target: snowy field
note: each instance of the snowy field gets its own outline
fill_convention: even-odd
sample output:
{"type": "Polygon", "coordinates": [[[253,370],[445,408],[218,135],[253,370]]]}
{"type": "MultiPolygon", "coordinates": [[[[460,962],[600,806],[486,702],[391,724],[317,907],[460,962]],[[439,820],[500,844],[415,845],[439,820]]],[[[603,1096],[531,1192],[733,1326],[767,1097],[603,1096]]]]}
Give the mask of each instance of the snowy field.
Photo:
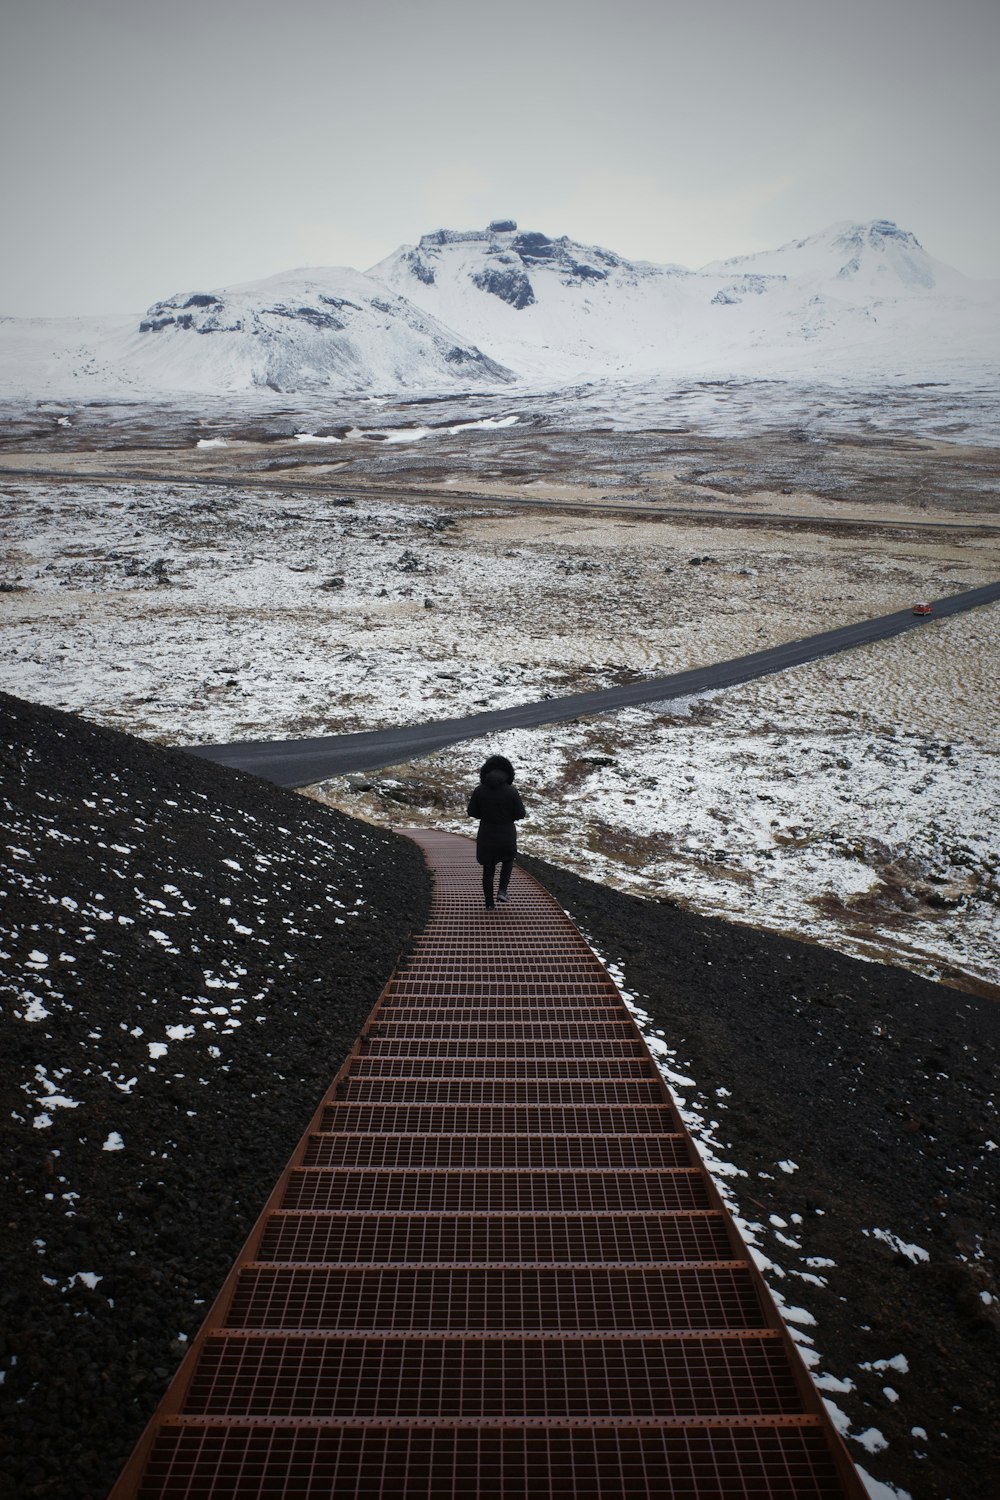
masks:
{"type": "MultiPolygon", "coordinates": [[[[426,493],[424,468],[402,483],[429,429],[394,428],[391,433],[420,437],[293,488],[242,487],[234,478],[254,444],[66,455],[66,469],[151,461],[214,484],[7,478],[0,491],[5,549],[0,572],[0,662],[9,691],[172,745],[319,735],[456,715],[692,667],[974,586],[1000,576],[1000,534],[970,524],[991,519],[983,483],[967,530],[956,506],[911,499],[912,519],[951,522],[953,530],[900,529],[901,495],[879,510],[877,474],[866,473],[850,515],[864,513],[865,526],[830,529],[743,522],[737,514],[694,516],[580,513],[484,501],[448,505],[426,493]]],[[[534,852],[605,882],[914,967],[931,976],[994,982],[1000,969],[999,868],[990,822],[1000,792],[999,607],[994,607],[703,700],[503,736],[493,745],[516,759],[533,815],[527,837],[534,852]]],[[[394,774],[323,786],[322,795],[379,822],[419,817],[462,829],[465,791],[484,747],[473,742],[394,774]]],[[[470,443],[462,484],[491,483],[491,465],[519,430],[499,406],[473,432],[450,411],[446,458],[430,477],[443,491],[470,443]]],[[[953,449],[953,461],[920,453],[939,493],[946,469],[958,491],[964,469],[986,472],[982,450],[953,449]]],[[[750,473],[753,442],[715,452],[758,504],[750,473]]],[[[819,483],[776,502],[805,515],[833,504],[819,483]]],[[[585,455],[564,434],[563,485],[580,475],[585,455]]],[[[52,448],[29,459],[53,464],[52,448]]]]}
{"type": "MultiPolygon", "coordinates": [[[[887,665],[901,670],[941,667],[937,650],[895,657],[881,646],[663,710],[635,710],[565,726],[503,733],[488,743],[520,766],[530,819],[521,842],[536,855],[593,879],[766,929],[810,938],[858,956],[900,964],[933,978],[995,984],[1000,970],[1000,860],[993,825],[1000,794],[1000,756],[953,734],[960,710],[930,730],[916,703],[901,725],[894,715],[901,689],[877,702],[875,684],[887,665]],[[843,707],[861,683],[870,695],[865,712],[843,707]]],[[[472,741],[395,771],[326,782],[318,795],[390,826],[405,818],[469,833],[464,806],[486,746],[472,741]]],[[[987,660],[997,661],[999,610],[979,638],[987,660]]]]}

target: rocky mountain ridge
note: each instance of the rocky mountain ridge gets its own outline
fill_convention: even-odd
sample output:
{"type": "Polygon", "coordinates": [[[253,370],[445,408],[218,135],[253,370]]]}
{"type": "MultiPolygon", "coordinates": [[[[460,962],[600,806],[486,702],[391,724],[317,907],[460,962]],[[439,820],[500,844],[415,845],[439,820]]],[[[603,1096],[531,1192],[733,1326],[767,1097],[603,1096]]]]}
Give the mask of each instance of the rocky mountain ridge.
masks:
{"type": "Polygon", "coordinates": [[[561,376],[625,377],[637,373],[815,373],[819,367],[886,372],[913,363],[924,369],[937,360],[989,357],[982,329],[1000,330],[1000,300],[996,288],[972,282],[928,255],[915,235],[887,220],[836,224],[819,234],[767,251],[712,263],[697,270],[631,260],[599,247],[521,230],[511,219],[471,232],[439,231],[400,249],[370,269],[369,275],[393,288],[527,378],[557,379],[561,376]]]}
{"type": "Polygon", "coordinates": [[[213,291],[179,293],[150,307],[122,354],[129,365],[154,380],[159,372],[173,372],[203,389],[267,387],[278,390],[313,389],[327,385],[348,390],[393,389],[436,384],[501,384],[512,379],[512,373],[451,332],[404,297],[350,268],[296,270],[257,282],[213,291]],[[202,349],[193,334],[206,339],[202,349]]]}
{"type": "Polygon", "coordinates": [[[506,218],[479,230],[438,229],[397,250],[364,273],[347,268],[300,269],[239,286],[188,290],[158,301],[136,320],[0,320],[0,393],[11,395],[96,394],[105,390],[225,392],[266,388],[286,392],[389,393],[414,389],[464,389],[519,381],[556,387],[583,377],[615,380],[636,376],[745,375],[792,378],[838,375],[919,379],[979,372],[992,366],[1000,339],[1000,285],[969,280],[927,254],[915,235],[887,220],[841,224],[774,249],[715,262],[696,270],[629,259],[608,249],[521,228],[506,218]]]}

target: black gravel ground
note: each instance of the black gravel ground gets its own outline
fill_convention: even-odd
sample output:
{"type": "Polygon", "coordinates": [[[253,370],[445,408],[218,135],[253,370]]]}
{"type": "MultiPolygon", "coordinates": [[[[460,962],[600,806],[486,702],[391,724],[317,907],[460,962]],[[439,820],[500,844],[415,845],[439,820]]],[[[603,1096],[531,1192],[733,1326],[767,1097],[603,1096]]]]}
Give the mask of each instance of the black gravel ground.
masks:
{"type": "Polygon", "coordinates": [[[744,1218],[758,1223],[761,1249],[787,1273],[767,1277],[789,1304],[807,1308],[817,1323],[805,1329],[821,1356],[816,1370],[853,1383],[853,1389],[827,1393],[850,1418],[852,1435],[879,1430],[890,1446],[877,1454],[850,1440],[851,1455],[875,1478],[905,1489],[916,1500],[983,1500],[1000,1495],[1000,1222],[1000,1146],[995,1097],[1000,1071],[1000,1005],[890,968],[622,894],[537,861],[524,859],[607,960],[624,970],[625,982],[698,1089],[680,1090],[714,1130],[723,1157],[748,1175],[729,1179],[744,1218]],[[870,1233],[878,1227],[928,1252],[917,1264],[870,1233]],[[861,1368],[903,1354],[909,1370],[861,1368]],[[826,1279],[825,1287],[803,1279],[802,1271],[826,1279]],[[791,1174],[777,1166],[783,1160],[798,1164],[791,1174]],[[836,1265],[810,1267],[816,1257],[836,1265]]]}
{"type": "Polygon", "coordinates": [[[430,882],[416,846],[247,776],[0,695],[3,853],[0,866],[0,1142],[3,1155],[2,1241],[5,1270],[0,1296],[0,1494],[11,1499],[98,1500],[106,1494],[177,1364],[273,1185],[410,937],[426,920],[430,882]],[[233,1026],[210,1009],[243,1001],[233,1026]],[[172,1042],[166,1027],[191,1025],[193,1035],[172,1042]],[[30,995],[49,1013],[29,1021],[30,995]],[[112,1131],[125,1142],[121,1150],[102,1149],[112,1131]],[[76,1277],[82,1271],[102,1277],[93,1289],[76,1277]],[[77,1107],[44,1104],[54,1096],[78,1101],[77,1107]],[[40,1066],[55,1089],[38,1082],[40,1066]],[[151,1058],[150,1042],[168,1050],[151,1058]]]}
{"type": "MultiPolygon", "coordinates": [[[[414,846],[254,779],[0,695],[2,814],[10,849],[0,864],[0,1142],[4,1155],[3,1248],[9,1271],[0,1289],[0,1494],[13,1500],[102,1500],[261,1206],[409,937],[425,920],[429,884],[414,846]],[[102,1149],[116,1131],[123,1149],[102,1149]]],[[[890,1443],[882,1454],[851,1444],[867,1471],[923,1500],[986,1500],[996,1493],[994,1451],[1000,1397],[997,1186],[993,1092],[1000,1041],[997,1005],[888,969],[636,899],[527,860],[607,958],[614,961],[696,1085],[685,1093],[714,1126],[724,1156],[749,1175],[731,1180],[744,1217],[757,1220],[762,1249],[787,1272],[776,1284],[790,1306],[808,1308],[821,1371],[854,1385],[831,1393],[858,1434],[875,1427],[890,1443]],[[925,1248],[929,1259],[915,1264],[869,1232],[877,1227],[925,1248]],[[909,1369],[861,1369],[904,1353],[909,1369]]]]}

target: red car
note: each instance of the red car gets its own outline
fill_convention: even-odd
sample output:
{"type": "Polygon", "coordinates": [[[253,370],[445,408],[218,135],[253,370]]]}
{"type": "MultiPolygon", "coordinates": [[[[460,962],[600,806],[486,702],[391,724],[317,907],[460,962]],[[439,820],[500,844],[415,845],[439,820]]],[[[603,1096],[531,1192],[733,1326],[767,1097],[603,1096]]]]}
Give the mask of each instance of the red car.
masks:
{"type": "Polygon", "coordinates": [[[924,601],[914,603],[912,611],[914,615],[929,615],[933,613],[933,607],[931,603],[924,601]]]}

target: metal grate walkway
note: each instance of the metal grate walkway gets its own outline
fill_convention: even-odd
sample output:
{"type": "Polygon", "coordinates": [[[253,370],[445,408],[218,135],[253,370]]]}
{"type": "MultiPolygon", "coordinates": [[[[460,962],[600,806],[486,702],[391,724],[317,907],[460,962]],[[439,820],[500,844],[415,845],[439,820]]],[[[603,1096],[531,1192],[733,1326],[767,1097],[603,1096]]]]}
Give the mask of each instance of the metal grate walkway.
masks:
{"type": "Polygon", "coordinates": [[[305,1136],[112,1495],[112,1500],[311,1500],[391,1496],[393,1500],[538,1500],[559,1495],[597,1500],[864,1497],[860,1481],[612,981],[557,904],[530,876],[515,870],[511,906],[484,913],[472,842],[453,835],[418,832],[436,881],[430,924],[387,987],[305,1136]]]}

